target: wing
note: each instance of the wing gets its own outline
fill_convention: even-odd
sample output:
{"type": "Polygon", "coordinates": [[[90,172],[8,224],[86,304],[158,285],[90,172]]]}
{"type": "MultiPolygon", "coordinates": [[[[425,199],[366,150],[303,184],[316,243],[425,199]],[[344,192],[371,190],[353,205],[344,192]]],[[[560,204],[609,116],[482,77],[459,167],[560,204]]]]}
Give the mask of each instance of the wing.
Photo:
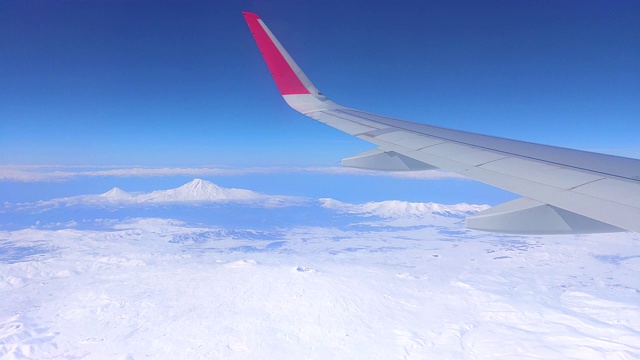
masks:
{"type": "Polygon", "coordinates": [[[629,231],[640,232],[640,160],[538,144],[455,130],[391,118],[341,106],[327,99],[310,81],[264,23],[256,14],[245,12],[244,16],[277,86],[287,103],[294,109],[311,118],[376,145],[377,149],[342,160],[344,166],[378,170],[402,171],[441,168],[519,194],[522,198],[502,204],[467,218],[466,223],[467,228],[498,232],[526,234],[549,234],[629,231]]]}

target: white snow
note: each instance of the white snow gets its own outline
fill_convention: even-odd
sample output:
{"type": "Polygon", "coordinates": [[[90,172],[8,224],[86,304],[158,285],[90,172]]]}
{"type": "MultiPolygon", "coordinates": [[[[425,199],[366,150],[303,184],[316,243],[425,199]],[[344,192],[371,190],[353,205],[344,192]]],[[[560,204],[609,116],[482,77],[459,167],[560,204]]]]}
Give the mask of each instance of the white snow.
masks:
{"type": "Polygon", "coordinates": [[[230,189],[221,187],[211,182],[199,179],[195,179],[190,182],[178,188],[174,189],[155,191],[150,193],[137,195],[136,200],[140,202],[178,202],[201,201],[246,201],[262,199],[265,195],[250,190],[230,188],[230,189]]]}
{"type": "Polygon", "coordinates": [[[243,189],[221,187],[211,182],[200,179],[195,179],[175,189],[159,190],[146,193],[129,193],[119,188],[115,187],[105,193],[97,195],[84,195],[54,199],[35,203],[26,203],[18,204],[23,208],[30,208],[49,209],[64,206],[95,206],[130,205],[137,204],[148,205],[174,203],[249,203],[269,207],[275,207],[297,205],[306,201],[306,199],[294,196],[274,195],[269,195],[243,189]]]}
{"type": "Polygon", "coordinates": [[[132,195],[128,193],[117,187],[115,187],[110,190],[100,195],[99,196],[109,200],[110,201],[118,202],[125,201],[130,201],[132,197],[132,195]]]}
{"type": "MultiPolygon", "coordinates": [[[[522,237],[491,234],[466,230],[454,222],[464,213],[481,210],[483,206],[425,204],[394,202],[351,204],[324,199],[321,206],[301,206],[312,217],[326,216],[326,209],[336,209],[336,216],[350,220],[344,225],[310,226],[302,222],[270,230],[257,230],[247,222],[245,237],[216,226],[190,224],[188,219],[141,218],[95,220],[104,230],[69,228],[51,230],[42,225],[18,230],[0,230],[0,358],[177,359],[640,359],[640,235],[628,233],[575,236],[522,237]],[[412,219],[411,226],[379,227],[390,219],[412,219]]],[[[202,181],[170,191],[165,199],[200,199],[210,195],[227,196],[202,181]]],[[[122,190],[111,190],[103,197],[128,198],[122,190]]]]}
{"type": "Polygon", "coordinates": [[[334,199],[328,198],[321,198],[319,200],[322,207],[346,213],[355,214],[360,214],[388,218],[417,217],[419,218],[432,215],[440,215],[463,216],[479,212],[488,209],[489,205],[472,205],[464,203],[451,205],[446,205],[429,202],[425,203],[410,202],[393,200],[377,202],[370,202],[362,204],[352,204],[344,203],[334,199]]]}

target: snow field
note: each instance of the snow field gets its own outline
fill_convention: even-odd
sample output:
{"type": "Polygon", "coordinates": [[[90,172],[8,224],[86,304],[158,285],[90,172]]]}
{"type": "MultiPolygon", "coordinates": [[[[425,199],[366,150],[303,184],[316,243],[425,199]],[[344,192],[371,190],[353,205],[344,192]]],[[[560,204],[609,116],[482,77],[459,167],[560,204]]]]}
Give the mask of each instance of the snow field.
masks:
{"type": "MultiPolygon", "coordinates": [[[[586,249],[605,251],[607,246],[595,236],[581,238],[578,248],[574,237],[516,238],[493,239],[484,234],[471,233],[469,239],[438,235],[436,228],[358,230],[297,227],[283,233],[283,246],[273,250],[246,252],[231,250],[256,240],[214,238],[202,243],[170,243],[171,236],[204,231],[178,221],[159,219],[141,219],[119,224],[110,232],[34,229],[2,233],[3,241],[20,247],[41,238],[57,248],[26,261],[1,264],[0,353],[5,358],[275,358],[402,358],[413,359],[446,358],[582,359],[587,358],[630,359],[639,357],[640,311],[638,304],[637,258],[603,262],[586,249]],[[616,280],[615,273],[628,274],[616,280]]],[[[632,245],[628,234],[619,234],[618,243],[632,245]]]]}

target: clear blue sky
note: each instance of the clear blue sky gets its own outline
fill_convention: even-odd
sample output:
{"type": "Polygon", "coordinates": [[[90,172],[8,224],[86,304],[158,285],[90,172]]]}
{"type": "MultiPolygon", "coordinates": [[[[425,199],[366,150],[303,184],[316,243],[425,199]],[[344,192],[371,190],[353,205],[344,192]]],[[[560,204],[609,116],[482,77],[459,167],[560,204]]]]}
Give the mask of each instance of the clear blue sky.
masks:
{"type": "Polygon", "coordinates": [[[337,103],[387,115],[448,127],[570,147],[639,157],[640,99],[640,2],[636,1],[262,1],[23,1],[0,1],[0,164],[22,164],[192,166],[218,163],[235,166],[328,165],[371,146],[297,114],[282,101],[242,17],[243,9],[258,13],[318,87],[337,103]]]}

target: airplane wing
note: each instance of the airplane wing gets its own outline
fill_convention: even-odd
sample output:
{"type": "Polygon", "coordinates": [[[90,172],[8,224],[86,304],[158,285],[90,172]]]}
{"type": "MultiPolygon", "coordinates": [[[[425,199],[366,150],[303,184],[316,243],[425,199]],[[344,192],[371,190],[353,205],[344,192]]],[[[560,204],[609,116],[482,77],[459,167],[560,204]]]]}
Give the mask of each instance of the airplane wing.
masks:
{"type": "Polygon", "coordinates": [[[243,15],[284,100],[294,109],[307,116],[349,134],[376,145],[376,149],[344,159],[343,166],[375,170],[406,171],[440,168],[519,194],[522,198],[499,205],[467,218],[466,223],[467,228],[496,232],[526,234],[555,234],[629,231],[640,232],[640,160],[520,141],[433,126],[386,117],[338,105],[325,97],[311,82],[259,17],[253,13],[244,11],[243,15]]]}

